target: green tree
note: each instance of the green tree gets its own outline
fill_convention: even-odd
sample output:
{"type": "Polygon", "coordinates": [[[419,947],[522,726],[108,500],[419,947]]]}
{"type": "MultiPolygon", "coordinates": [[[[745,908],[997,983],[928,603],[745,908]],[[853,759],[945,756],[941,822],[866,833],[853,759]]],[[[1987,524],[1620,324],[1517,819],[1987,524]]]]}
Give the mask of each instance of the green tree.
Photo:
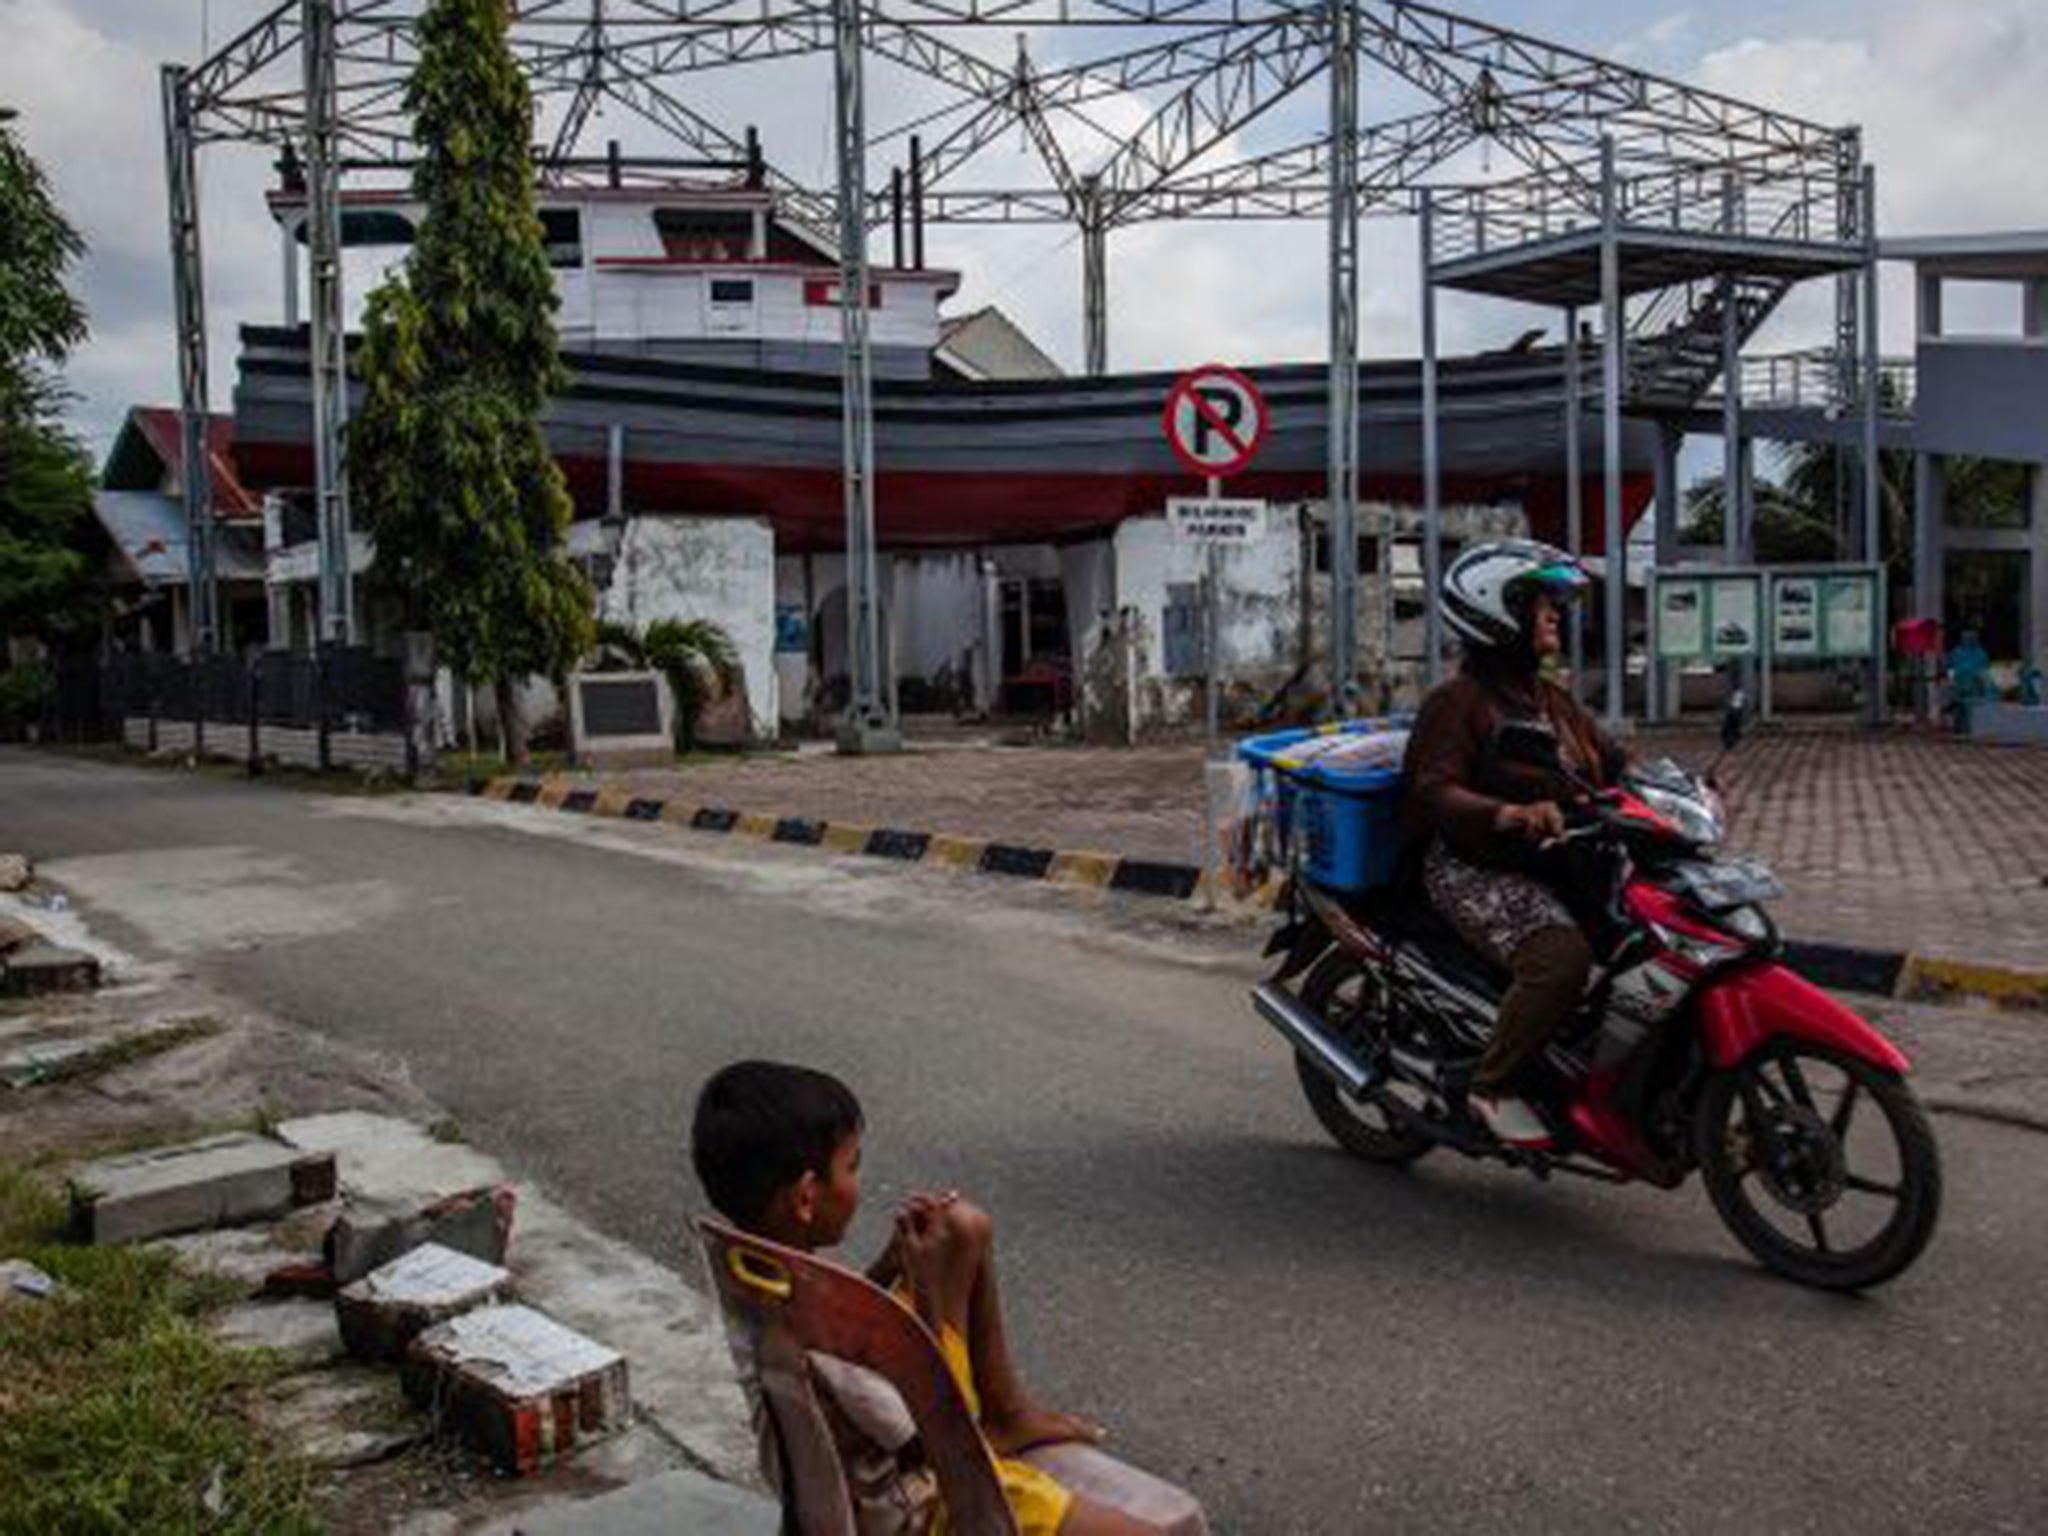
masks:
{"type": "MultiPolygon", "coordinates": [[[[1832,515],[1822,516],[1813,506],[1772,482],[1760,479],[1754,487],[1756,559],[1763,564],[1790,564],[1828,561],[1836,558],[1836,538],[1832,515]]],[[[1691,542],[1717,549],[1722,546],[1726,499],[1723,478],[1716,476],[1695,484],[1687,494],[1687,530],[1691,542]]]]}
{"type": "MultiPolygon", "coordinates": [[[[66,284],[67,268],[84,252],[84,243],[58,207],[40,168],[17,137],[8,114],[0,114],[0,643],[13,636],[51,640],[90,630],[100,614],[99,593],[89,549],[92,472],[84,450],[62,429],[57,416],[66,399],[54,373],[86,333],[86,316],[66,284]]],[[[18,668],[1,692],[16,701],[32,700],[48,682],[18,668]]]]}
{"type": "Polygon", "coordinates": [[[523,765],[528,749],[515,686],[528,675],[562,678],[591,647],[593,593],[563,548],[573,506],[539,428],[540,414],[564,381],[553,318],[558,299],[534,202],[529,90],[508,46],[510,0],[436,0],[418,24],[420,57],[406,91],[421,157],[412,181],[425,210],[408,264],[369,300],[361,365],[365,394],[350,427],[350,465],[377,556],[371,581],[411,626],[432,632],[440,658],[468,683],[495,685],[508,757],[523,765]]]}
{"type": "Polygon", "coordinates": [[[687,751],[694,747],[701,715],[714,696],[728,693],[740,683],[738,654],[727,632],[711,620],[669,620],[652,622],[643,633],[617,622],[600,622],[596,628],[595,661],[600,669],[648,669],[660,671],[667,679],[675,705],[675,730],[677,749],[687,751]]]}

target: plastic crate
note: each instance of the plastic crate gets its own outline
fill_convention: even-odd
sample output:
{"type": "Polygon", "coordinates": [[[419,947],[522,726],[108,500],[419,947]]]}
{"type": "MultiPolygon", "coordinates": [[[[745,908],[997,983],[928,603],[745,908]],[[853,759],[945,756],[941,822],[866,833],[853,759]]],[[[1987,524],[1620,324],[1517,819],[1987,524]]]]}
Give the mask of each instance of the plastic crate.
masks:
{"type": "Polygon", "coordinates": [[[1399,766],[1356,767],[1319,759],[1316,748],[1333,736],[1376,735],[1407,731],[1408,718],[1351,722],[1319,731],[1298,730],[1262,736],[1239,744],[1239,757],[1270,775],[1275,782],[1276,810],[1283,838],[1301,840],[1302,874],[1317,885],[1344,892],[1364,892],[1392,884],[1403,840],[1399,817],[1406,777],[1399,766]]]}

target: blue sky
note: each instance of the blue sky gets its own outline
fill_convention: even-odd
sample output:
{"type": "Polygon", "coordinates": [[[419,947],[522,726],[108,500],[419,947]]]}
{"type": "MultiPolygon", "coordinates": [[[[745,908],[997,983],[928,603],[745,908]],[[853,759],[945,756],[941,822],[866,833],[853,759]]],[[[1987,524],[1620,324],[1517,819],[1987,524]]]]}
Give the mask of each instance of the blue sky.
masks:
{"type": "MultiPolygon", "coordinates": [[[[1469,0],[1465,12],[1831,123],[1862,122],[1882,179],[1882,227],[1897,233],[2048,225],[2048,0],[1738,0],[1717,4],[1653,0],[1469,0]]],[[[22,110],[21,128],[94,246],[78,275],[96,330],[73,369],[78,428],[101,447],[129,402],[169,402],[175,395],[155,71],[161,59],[197,57],[203,15],[216,42],[269,7],[250,0],[0,0],[0,102],[22,110]]],[[[1310,225],[1150,227],[1119,235],[1111,250],[1112,366],[1169,367],[1211,356],[1244,361],[1316,358],[1324,345],[1323,229],[1310,225]]],[[[269,169],[258,151],[210,153],[203,170],[216,408],[229,402],[234,325],[277,318],[281,287],[279,247],[260,200],[269,169]]],[[[932,255],[966,274],[959,305],[1000,302],[1066,363],[1079,361],[1079,253],[1064,231],[935,232],[932,255]]],[[[777,76],[727,77],[699,100],[728,126],[760,122],[771,157],[802,177],[825,170],[824,65],[810,60],[777,76]]],[[[1411,355],[1417,342],[1413,226],[1390,221],[1368,225],[1363,332],[1368,355],[1411,355]]],[[[1547,319],[1455,299],[1445,305],[1445,345],[1452,349],[1490,344],[1547,319]]],[[[1801,345],[1818,338],[1826,302],[1818,295],[1790,307],[1765,345],[1801,345]]],[[[924,87],[883,67],[869,77],[878,119],[909,110],[924,87]]],[[[1903,286],[1888,290],[1888,345],[1908,344],[1910,318],[1903,286]]],[[[1261,132],[1312,122],[1323,107],[1318,85],[1261,132]]],[[[357,268],[349,277],[358,298],[375,273],[357,268]]],[[[1368,79],[1365,111],[1387,106],[1368,79]]]]}

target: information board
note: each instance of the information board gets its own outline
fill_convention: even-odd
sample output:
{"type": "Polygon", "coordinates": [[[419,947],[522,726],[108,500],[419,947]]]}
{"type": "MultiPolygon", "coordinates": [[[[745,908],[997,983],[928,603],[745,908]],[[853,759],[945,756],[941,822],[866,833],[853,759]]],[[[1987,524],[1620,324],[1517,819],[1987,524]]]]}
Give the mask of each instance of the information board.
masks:
{"type": "Polygon", "coordinates": [[[1656,586],[1656,650],[1663,659],[1673,661],[1727,660],[1755,656],[1761,652],[1761,581],[1755,573],[1689,573],[1684,576],[1660,579],[1656,586]]]}

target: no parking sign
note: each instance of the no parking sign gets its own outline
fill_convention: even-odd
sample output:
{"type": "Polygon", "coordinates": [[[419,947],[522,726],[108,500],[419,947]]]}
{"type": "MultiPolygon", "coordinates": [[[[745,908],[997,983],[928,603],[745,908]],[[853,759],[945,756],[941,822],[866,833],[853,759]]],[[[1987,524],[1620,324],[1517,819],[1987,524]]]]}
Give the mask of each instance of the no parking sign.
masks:
{"type": "Polygon", "coordinates": [[[1207,364],[1183,374],[1168,393],[1163,420],[1164,431],[1176,456],[1194,473],[1214,480],[1243,471],[1255,455],[1268,428],[1267,406],[1253,382],[1240,371],[1218,364],[1207,364]]]}

